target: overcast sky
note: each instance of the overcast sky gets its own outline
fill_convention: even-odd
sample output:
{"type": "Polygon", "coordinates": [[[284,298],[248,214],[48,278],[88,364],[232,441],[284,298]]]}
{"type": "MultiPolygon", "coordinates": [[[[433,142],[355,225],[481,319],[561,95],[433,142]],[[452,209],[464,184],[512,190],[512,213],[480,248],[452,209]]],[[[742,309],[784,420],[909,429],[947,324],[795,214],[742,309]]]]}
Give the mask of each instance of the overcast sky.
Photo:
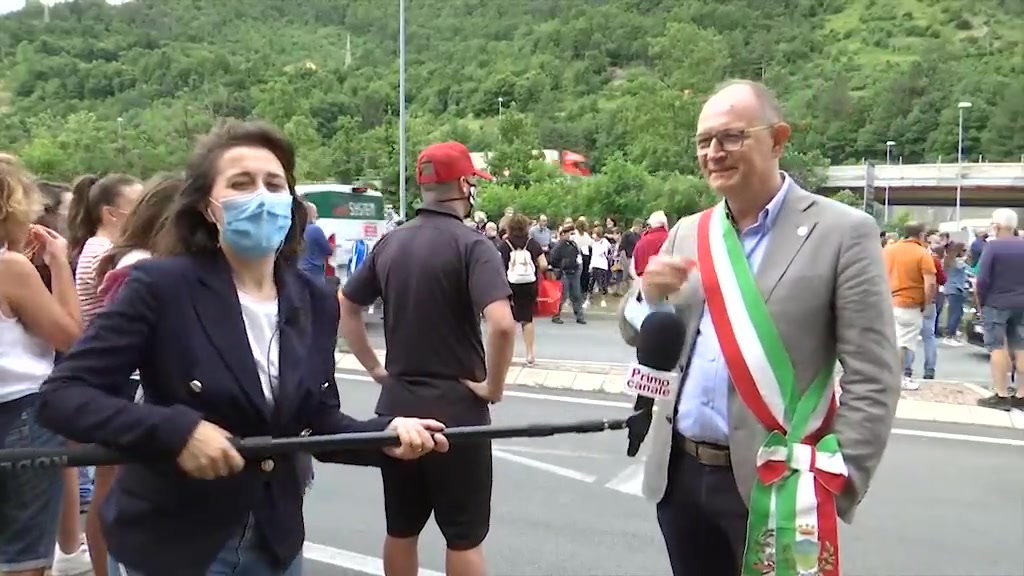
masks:
{"type": "MultiPolygon", "coordinates": [[[[25,0],[0,0],[0,14],[19,10],[25,6],[25,0]]],[[[111,4],[120,4],[130,0],[106,0],[111,4]]],[[[46,3],[53,4],[59,3],[66,0],[46,0],[46,3]]]]}

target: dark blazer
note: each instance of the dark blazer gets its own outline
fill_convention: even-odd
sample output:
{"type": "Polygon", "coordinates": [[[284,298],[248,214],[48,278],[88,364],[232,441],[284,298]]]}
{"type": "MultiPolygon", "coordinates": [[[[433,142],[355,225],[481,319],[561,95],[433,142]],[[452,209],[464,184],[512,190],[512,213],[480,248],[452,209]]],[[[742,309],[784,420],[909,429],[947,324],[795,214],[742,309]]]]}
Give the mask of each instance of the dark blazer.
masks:
{"type": "MultiPolygon", "coordinates": [[[[304,538],[302,511],[304,476],[294,455],[249,462],[241,474],[212,481],[188,478],[175,461],[201,418],[212,422],[241,437],[262,436],[284,437],[384,430],[391,419],[360,421],[341,413],[334,373],[334,354],[339,313],[339,302],[323,286],[291,266],[279,265],[275,274],[279,297],[281,382],[273,411],[265,401],[244,327],[237,292],[226,261],[219,253],[215,256],[186,256],[138,262],[115,300],[89,324],[84,334],[43,385],[39,411],[43,424],[76,442],[96,443],[148,458],[149,463],[121,466],[114,489],[101,506],[101,519],[111,554],[127,566],[150,576],[201,576],[228,539],[239,530],[252,512],[270,555],[284,567],[300,554],[304,538]],[[139,368],[146,403],[133,404],[129,376],[139,368]]],[[[318,456],[321,460],[374,465],[385,457],[382,452],[352,452],[318,456]]]]}

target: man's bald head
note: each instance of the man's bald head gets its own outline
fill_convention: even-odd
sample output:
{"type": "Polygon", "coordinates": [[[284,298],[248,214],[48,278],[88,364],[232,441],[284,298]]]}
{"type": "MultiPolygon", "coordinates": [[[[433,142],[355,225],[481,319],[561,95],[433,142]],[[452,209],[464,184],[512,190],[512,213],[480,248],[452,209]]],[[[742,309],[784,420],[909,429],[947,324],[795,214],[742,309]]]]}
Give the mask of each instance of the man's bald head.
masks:
{"type": "Polygon", "coordinates": [[[735,205],[740,196],[759,198],[755,204],[771,198],[781,185],[779,171],[779,161],[792,130],[782,119],[781,109],[776,98],[764,84],[748,80],[730,80],[720,85],[713,96],[707,100],[699,115],[695,140],[698,162],[705,177],[713,190],[731,199],[735,205]]]}
{"type": "Polygon", "coordinates": [[[738,79],[732,79],[719,84],[715,89],[711,98],[706,103],[705,107],[712,104],[746,108],[748,107],[758,115],[759,121],[765,124],[774,124],[784,121],[782,109],[774,93],[763,83],[750,80],[738,79]]]}

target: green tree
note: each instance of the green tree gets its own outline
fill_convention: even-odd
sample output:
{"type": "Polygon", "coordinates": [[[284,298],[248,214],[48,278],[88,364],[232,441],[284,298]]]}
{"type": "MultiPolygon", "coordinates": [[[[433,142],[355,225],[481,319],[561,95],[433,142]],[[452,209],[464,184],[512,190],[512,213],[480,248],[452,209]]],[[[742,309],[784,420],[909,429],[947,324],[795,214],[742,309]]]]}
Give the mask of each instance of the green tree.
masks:
{"type": "Polygon", "coordinates": [[[832,199],[858,209],[863,209],[863,193],[857,194],[849,190],[844,189],[832,196],[832,199]]]}
{"type": "MultiPolygon", "coordinates": [[[[407,3],[407,185],[415,190],[415,155],[428,143],[455,138],[488,157],[499,182],[486,187],[487,197],[554,213],[645,216],[657,206],[679,217],[715,202],[698,173],[692,137],[703,101],[715,84],[730,77],[761,79],[776,91],[794,133],[782,164],[804,188],[818,189],[824,166],[885,161],[886,141],[895,139],[894,155],[907,163],[956,158],[960,100],[973,102],[965,117],[965,154],[970,160],[1017,161],[1024,152],[1024,83],[1024,13],[1016,0],[977,0],[967,10],[955,0],[922,0],[916,10],[885,1],[845,2],[810,0],[712,2],[708,0],[605,0],[580,4],[559,0],[516,0],[514,11],[501,2],[453,1],[407,3]],[[537,157],[540,150],[583,153],[595,175],[588,179],[567,178],[537,157]],[[444,20],[447,32],[438,36],[436,22],[444,20]]],[[[300,180],[376,181],[393,200],[400,186],[398,134],[397,4],[390,2],[239,0],[228,2],[165,0],[112,6],[98,0],[82,0],[52,5],[48,22],[39,3],[0,17],[0,142],[44,178],[69,179],[82,172],[128,171],[142,176],[183,167],[195,139],[222,118],[260,118],[279,126],[296,142],[300,180]]]]}

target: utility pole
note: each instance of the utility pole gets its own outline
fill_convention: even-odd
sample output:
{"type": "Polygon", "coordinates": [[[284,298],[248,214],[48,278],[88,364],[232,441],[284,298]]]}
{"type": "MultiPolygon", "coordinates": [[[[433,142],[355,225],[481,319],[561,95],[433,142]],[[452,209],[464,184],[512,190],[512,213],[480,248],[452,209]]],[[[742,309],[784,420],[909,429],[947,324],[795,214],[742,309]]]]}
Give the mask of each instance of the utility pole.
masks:
{"type": "Polygon", "coordinates": [[[964,113],[965,109],[972,107],[972,102],[962,101],[958,103],[959,120],[958,127],[957,175],[957,182],[955,202],[955,210],[956,230],[960,230],[962,196],[963,170],[962,166],[963,158],[964,113]]]}
{"type": "Polygon", "coordinates": [[[346,48],[345,63],[344,65],[346,69],[350,67],[352,62],[351,41],[351,34],[347,34],[346,44],[346,48]]]}
{"type": "Polygon", "coordinates": [[[399,0],[399,112],[400,116],[399,123],[399,185],[400,207],[400,216],[404,221],[406,218],[407,183],[406,150],[406,59],[405,0],[399,0]]]}

